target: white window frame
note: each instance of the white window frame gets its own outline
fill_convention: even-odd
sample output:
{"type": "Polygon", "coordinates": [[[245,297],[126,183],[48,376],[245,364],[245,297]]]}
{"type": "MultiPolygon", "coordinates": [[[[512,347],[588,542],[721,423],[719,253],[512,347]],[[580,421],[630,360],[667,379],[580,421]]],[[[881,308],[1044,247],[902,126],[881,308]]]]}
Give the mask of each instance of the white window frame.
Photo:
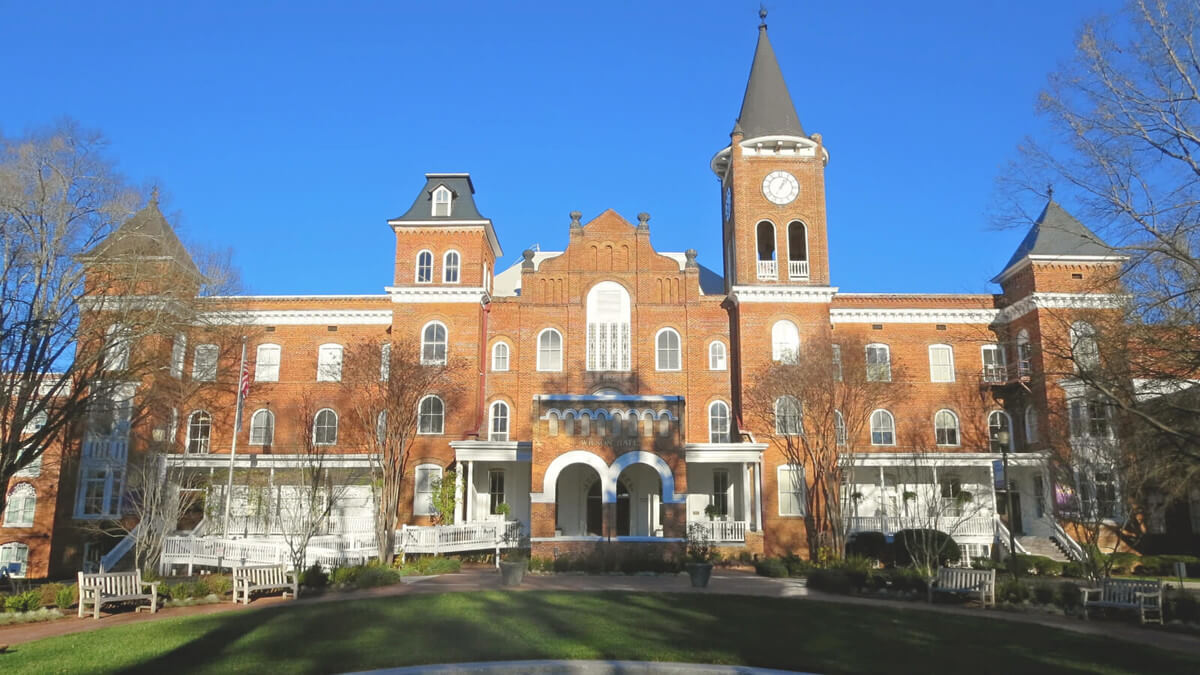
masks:
{"type": "Polygon", "coordinates": [[[731,426],[731,411],[728,404],[720,399],[709,403],[707,417],[710,443],[728,443],[732,442],[731,426]],[[722,412],[721,417],[713,414],[719,405],[722,412]]]}
{"type": "Polygon", "coordinates": [[[713,340],[709,345],[709,371],[723,371],[727,370],[727,350],[724,342],[717,340],[713,340]]]}
{"type": "Polygon", "coordinates": [[[799,328],[795,322],[788,319],[780,319],[772,324],[771,332],[772,348],[772,358],[773,362],[794,364],[799,362],[801,343],[799,328]]]}
{"type": "Polygon", "coordinates": [[[251,417],[249,431],[249,437],[248,444],[252,446],[268,446],[273,444],[274,422],[275,424],[274,415],[270,410],[264,408],[255,411],[251,417]],[[260,417],[265,420],[265,429],[260,427],[258,436],[256,439],[256,428],[259,424],[260,417]]]}
{"type": "Polygon", "coordinates": [[[1096,328],[1091,323],[1084,321],[1076,321],[1069,327],[1070,350],[1075,372],[1078,373],[1097,368],[1100,364],[1100,354],[1096,328]]]}
{"type": "Polygon", "coordinates": [[[2,526],[8,528],[28,528],[33,526],[36,511],[37,495],[35,488],[29,482],[17,482],[9,491],[7,497],[7,504],[4,514],[2,526]]]}
{"type": "Polygon", "coordinates": [[[834,418],[835,444],[840,447],[845,447],[848,443],[848,433],[844,417],[840,410],[834,410],[834,418]]]}
{"type": "Polygon", "coordinates": [[[273,343],[263,343],[256,346],[255,367],[255,382],[278,382],[281,359],[281,346],[273,343]]]}
{"type": "Polygon", "coordinates": [[[74,518],[79,519],[101,519],[118,515],[119,500],[123,490],[124,470],[105,462],[97,463],[85,462],[80,468],[77,488],[74,518]],[[100,500],[100,511],[88,513],[86,504],[87,489],[90,483],[97,483],[101,487],[100,500]]]}
{"type": "Polygon", "coordinates": [[[683,353],[681,336],[678,331],[671,327],[667,327],[659,330],[655,335],[655,369],[661,371],[678,371],[682,370],[683,353]],[[661,342],[665,338],[669,340],[673,334],[676,344],[674,348],[669,344],[664,347],[661,342]],[[673,368],[669,362],[673,350],[676,362],[673,368]],[[664,364],[664,356],[668,362],[664,364]]]}
{"type": "Polygon", "coordinates": [[[1015,439],[1014,437],[1012,420],[1007,411],[1000,409],[989,411],[987,419],[989,447],[990,451],[993,443],[999,443],[994,439],[992,419],[999,414],[1007,423],[1007,430],[1009,435],[1009,439],[1006,448],[1008,452],[1013,452],[1015,439]]]}
{"type": "MultiPolygon", "coordinates": [[[[324,408],[316,412],[314,416],[312,441],[315,446],[332,446],[337,445],[340,421],[337,412],[331,408],[324,408]],[[333,438],[324,442],[318,442],[318,432],[321,427],[320,422],[320,418],[323,413],[330,413],[333,417],[333,438]]],[[[327,424],[325,428],[329,428],[327,424]]]]}
{"type": "Polygon", "coordinates": [[[775,399],[774,407],[775,433],[782,435],[798,436],[803,435],[803,409],[801,403],[793,396],[786,395],[775,399]],[[780,408],[784,405],[791,405],[794,411],[793,415],[781,414],[780,408]],[[794,417],[794,425],[788,423],[789,417],[794,417]]]}
{"type": "Polygon", "coordinates": [[[873,382],[891,382],[891,369],[890,346],[883,343],[871,343],[866,346],[866,380],[873,382]],[[873,349],[877,351],[881,349],[885,358],[883,362],[871,363],[871,353],[873,349]],[[873,371],[882,374],[882,377],[877,375],[873,377],[873,371]]]}
{"type": "Polygon", "coordinates": [[[494,343],[492,348],[491,369],[494,372],[508,372],[510,369],[510,359],[511,351],[507,342],[502,340],[494,343]]]}
{"type": "Polygon", "coordinates": [[[562,334],[556,328],[545,328],[538,333],[537,342],[536,370],[542,372],[559,372],[563,370],[564,352],[564,342],[562,334]],[[548,338],[552,339],[551,335],[558,339],[557,354],[557,364],[550,362],[556,349],[553,345],[543,346],[543,339],[548,338]]]}
{"type": "Polygon", "coordinates": [[[507,488],[506,471],[502,468],[492,468],[488,470],[488,482],[489,514],[496,515],[499,504],[507,504],[507,488]],[[496,477],[499,476],[500,490],[496,491],[496,477]]]}
{"type": "Polygon", "coordinates": [[[461,277],[461,254],[456,250],[451,249],[445,252],[443,256],[443,283],[450,284],[456,284],[460,283],[461,277]],[[453,255],[453,263],[451,260],[453,255]]]}
{"type": "Polygon", "coordinates": [[[217,344],[206,343],[196,345],[194,349],[192,379],[196,381],[211,382],[216,380],[218,370],[219,348],[217,344]]]}
{"type": "Polygon", "coordinates": [[[212,415],[206,410],[199,409],[191,411],[187,418],[187,431],[185,437],[184,454],[206,455],[211,453],[212,415]],[[199,426],[199,418],[196,416],[203,416],[207,421],[208,436],[202,439],[198,438],[194,439],[199,443],[202,443],[203,449],[195,451],[191,450],[193,438],[193,420],[196,419],[195,425],[199,426]]]}
{"type": "Polygon", "coordinates": [[[176,335],[172,344],[170,371],[171,376],[177,378],[181,378],[183,373],[187,347],[187,336],[181,333],[176,335]]]}
{"type": "Polygon", "coordinates": [[[585,345],[586,369],[590,371],[613,372],[627,372],[632,370],[632,358],[633,342],[631,316],[632,303],[628,289],[616,281],[606,280],[591,286],[586,297],[586,340],[585,345]]]}
{"type": "Polygon", "coordinates": [[[505,401],[494,401],[489,407],[488,440],[504,442],[508,441],[511,435],[511,413],[510,408],[505,401]],[[501,410],[504,414],[499,414],[501,410]]]}
{"type": "Polygon", "coordinates": [[[777,465],[777,509],[779,517],[804,517],[806,513],[806,485],[803,465],[791,463],[777,465]],[[785,504],[793,500],[797,507],[795,510],[785,508],[785,504]]]}
{"type": "Polygon", "coordinates": [[[381,382],[388,382],[390,375],[390,362],[392,346],[390,342],[381,343],[380,379],[381,382]]]}
{"type": "Polygon", "coordinates": [[[843,381],[843,363],[841,350],[841,346],[838,344],[831,345],[832,351],[832,363],[833,373],[832,373],[834,381],[840,382],[843,381]]]}
{"type": "Polygon", "coordinates": [[[337,343],[322,344],[318,349],[318,360],[316,382],[341,382],[342,372],[344,349],[342,345],[337,343]]]}
{"type": "Polygon", "coordinates": [[[18,562],[22,564],[16,573],[11,575],[15,578],[23,578],[27,576],[28,570],[28,561],[29,549],[28,545],[22,542],[11,541],[0,544],[0,567],[7,569],[9,563],[14,562],[18,562]]]}
{"type": "Polygon", "coordinates": [[[1007,379],[1006,363],[1004,351],[999,344],[992,343],[981,345],[981,352],[982,373],[985,381],[997,381],[1002,382],[1007,379]],[[989,354],[993,355],[991,359],[993,363],[989,363],[989,354]],[[995,369],[998,373],[989,372],[989,369],[995,369]],[[994,376],[999,374],[999,379],[994,376]]]}
{"type": "Polygon", "coordinates": [[[934,416],[935,444],[941,447],[957,447],[961,445],[961,425],[958,415],[951,409],[945,408],[937,411],[934,416]],[[954,443],[943,443],[938,437],[938,431],[944,428],[949,429],[953,429],[954,435],[954,443]],[[938,423],[938,418],[948,413],[953,423],[952,427],[940,427],[938,423]]]}
{"type": "Polygon", "coordinates": [[[420,516],[430,516],[435,514],[433,502],[433,485],[435,480],[442,478],[444,469],[439,465],[430,463],[423,463],[414,468],[414,497],[413,514],[420,516]],[[428,475],[423,484],[422,477],[423,473],[428,475]]]}
{"type": "Polygon", "coordinates": [[[128,366],[132,337],[131,330],[122,324],[114,323],[109,326],[106,331],[105,350],[103,359],[104,371],[116,371],[125,370],[128,366]]]}
{"type": "Polygon", "coordinates": [[[431,215],[434,217],[450,217],[452,214],[453,193],[444,185],[439,185],[433,192],[432,196],[431,215]],[[439,207],[444,207],[444,213],[440,213],[439,207]]]}
{"type": "Polygon", "coordinates": [[[1026,445],[1030,445],[1037,442],[1038,432],[1038,419],[1037,410],[1035,406],[1031,404],[1027,404],[1024,410],[1023,423],[1026,445]]]}
{"type": "Polygon", "coordinates": [[[889,411],[885,409],[877,409],[871,412],[869,423],[871,438],[871,445],[876,446],[896,446],[896,427],[894,415],[889,411]],[[889,442],[876,442],[876,435],[877,431],[876,418],[877,414],[882,414],[887,421],[890,428],[885,431],[881,426],[877,432],[881,434],[890,433],[891,437],[889,442]]]}
{"type": "Polygon", "coordinates": [[[424,365],[445,365],[448,360],[448,329],[444,323],[435,320],[427,323],[421,328],[421,349],[420,362],[424,365]],[[442,340],[428,338],[428,330],[439,327],[442,331],[442,340]],[[437,353],[439,343],[441,348],[441,354],[440,359],[437,353]],[[433,353],[427,357],[427,351],[432,347],[433,353]]]}
{"type": "Polygon", "coordinates": [[[434,261],[434,256],[432,251],[428,249],[422,249],[417,254],[415,259],[414,278],[414,282],[420,284],[429,284],[433,283],[434,261]],[[427,264],[423,264],[423,260],[427,260],[427,264]]]}
{"type": "Polygon", "coordinates": [[[951,383],[955,381],[955,372],[953,348],[947,344],[933,344],[928,347],[928,351],[931,382],[938,383],[951,383]],[[935,355],[937,353],[944,354],[947,361],[946,363],[937,363],[935,355]],[[939,370],[944,371],[939,374],[939,370]]]}
{"type": "Polygon", "coordinates": [[[1019,377],[1027,377],[1031,374],[1032,368],[1032,347],[1027,329],[1022,329],[1018,332],[1016,343],[1017,368],[1019,377]]]}
{"type": "Polygon", "coordinates": [[[418,404],[418,435],[444,435],[445,403],[438,395],[430,394],[421,398],[418,404]],[[436,413],[432,410],[425,412],[426,402],[430,402],[431,409],[435,400],[440,407],[436,413]],[[430,420],[430,424],[426,425],[426,419],[430,420]]]}

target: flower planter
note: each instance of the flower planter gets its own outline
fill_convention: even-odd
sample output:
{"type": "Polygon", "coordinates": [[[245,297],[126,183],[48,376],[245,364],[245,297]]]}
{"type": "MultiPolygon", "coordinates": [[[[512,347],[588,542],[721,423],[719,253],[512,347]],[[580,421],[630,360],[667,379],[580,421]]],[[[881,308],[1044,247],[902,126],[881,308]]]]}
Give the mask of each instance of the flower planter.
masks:
{"type": "Polygon", "coordinates": [[[521,584],[528,567],[528,561],[510,562],[501,561],[500,567],[502,578],[502,585],[507,586],[515,586],[521,584]]]}
{"type": "Polygon", "coordinates": [[[710,579],[713,567],[713,563],[686,563],[686,569],[690,578],[692,587],[701,588],[707,587],[710,579]]]}

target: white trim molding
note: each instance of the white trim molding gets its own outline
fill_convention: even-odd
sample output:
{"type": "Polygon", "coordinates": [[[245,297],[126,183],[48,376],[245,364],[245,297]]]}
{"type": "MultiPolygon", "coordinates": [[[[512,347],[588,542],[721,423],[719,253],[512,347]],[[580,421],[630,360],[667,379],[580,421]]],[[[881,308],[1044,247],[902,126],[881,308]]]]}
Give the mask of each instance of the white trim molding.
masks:
{"type": "Polygon", "coordinates": [[[734,285],[731,290],[729,296],[736,303],[830,303],[838,291],[837,287],[789,286],[784,285],[734,285]]]}
{"type": "Polygon", "coordinates": [[[332,309],[286,310],[254,310],[233,309],[226,311],[201,313],[194,325],[391,325],[393,321],[393,313],[391,309],[378,310],[356,309],[338,310],[332,309]]]}
{"type": "MultiPolygon", "coordinates": [[[[859,452],[851,459],[843,461],[847,468],[867,467],[924,466],[971,466],[990,467],[992,463],[1003,459],[1003,453],[978,452],[859,452]]],[[[1046,452],[1008,452],[1009,466],[1036,467],[1044,466],[1049,456],[1046,452]]]]}
{"type": "Polygon", "coordinates": [[[481,287],[444,287],[423,285],[419,287],[407,286],[390,286],[385,288],[394,303],[473,303],[486,304],[491,301],[489,293],[481,287]]]}
{"type": "MultiPolygon", "coordinates": [[[[247,469],[292,468],[303,467],[311,462],[311,457],[301,454],[286,454],[244,453],[240,452],[233,457],[234,468],[247,469]]],[[[227,469],[232,461],[228,453],[183,454],[165,454],[166,465],[175,467],[227,469]]],[[[371,466],[373,455],[361,453],[348,454],[328,453],[326,460],[328,468],[361,468],[371,466]]]]}
{"type": "Polygon", "coordinates": [[[966,309],[948,308],[944,309],[916,308],[896,309],[886,308],[830,308],[830,322],[835,324],[868,323],[927,324],[979,324],[988,325],[995,322],[1002,310],[981,308],[975,309],[966,309]]]}
{"type": "Polygon", "coordinates": [[[992,283],[1001,283],[1019,271],[1035,262],[1090,263],[1102,263],[1106,262],[1123,263],[1130,258],[1125,255],[1031,255],[1027,255],[992,278],[992,283]]]}
{"type": "Polygon", "coordinates": [[[516,462],[532,462],[532,442],[507,441],[468,440],[450,441],[450,445],[455,451],[455,461],[516,462]]]}
{"type": "Polygon", "coordinates": [[[1035,292],[1001,310],[996,319],[996,323],[1008,323],[1036,309],[1118,309],[1128,301],[1129,296],[1121,294],[1071,293],[1035,292]]]}
{"type": "Polygon", "coordinates": [[[685,455],[685,460],[688,464],[695,463],[763,463],[763,452],[767,447],[767,443],[689,443],[684,445],[685,455]]]}

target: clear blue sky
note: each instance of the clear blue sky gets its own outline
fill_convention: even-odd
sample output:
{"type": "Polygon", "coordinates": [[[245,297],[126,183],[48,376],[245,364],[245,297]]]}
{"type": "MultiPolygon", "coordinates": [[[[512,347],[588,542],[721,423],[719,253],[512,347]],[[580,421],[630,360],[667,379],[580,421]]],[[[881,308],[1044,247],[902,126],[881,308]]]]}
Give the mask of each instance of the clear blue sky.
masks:
{"type": "MultiPolygon", "coordinates": [[[[185,240],[234,249],[248,293],[375,293],[391,282],[393,236],[385,222],[407,210],[428,171],[471,171],[480,208],[496,225],[508,265],[533,243],[555,250],[565,246],[569,212],[578,208],[587,220],[610,206],[633,222],[638,211],[651,212],[652,241],[659,250],[699,249],[701,263],[720,271],[719,188],[707,162],[727,141],[743,95],[757,32],[757,1],[555,3],[509,2],[0,2],[0,63],[6,63],[0,129],[11,135],[67,115],[108,134],[121,169],[137,183],[159,182],[185,240]]],[[[769,1],[770,34],[805,130],[822,134],[832,157],[826,173],[833,284],[852,292],[991,292],[988,280],[1011,254],[1023,232],[993,230],[989,218],[996,178],[1023,136],[1038,130],[1034,101],[1049,72],[1070,56],[1083,19],[1117,4],[1015,0],[1008,2],[840,3],[769,1]]]]}

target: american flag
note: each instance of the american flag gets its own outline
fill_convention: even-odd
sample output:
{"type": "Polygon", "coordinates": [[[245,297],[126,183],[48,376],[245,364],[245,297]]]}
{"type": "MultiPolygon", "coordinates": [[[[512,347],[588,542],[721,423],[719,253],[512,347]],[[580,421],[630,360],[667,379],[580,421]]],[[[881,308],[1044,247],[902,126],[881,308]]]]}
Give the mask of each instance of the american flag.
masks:
{"type": "Polygon", "coordinates": [[[248,395],[250,387],[250,380],[249,365],[246,359],[246,345],[243,341],[241,364],[242,364],[238,388],[238,394],[235,421],[235,429],[238,433],[242,430],[243,410],[244,402],[248,395]]]}

